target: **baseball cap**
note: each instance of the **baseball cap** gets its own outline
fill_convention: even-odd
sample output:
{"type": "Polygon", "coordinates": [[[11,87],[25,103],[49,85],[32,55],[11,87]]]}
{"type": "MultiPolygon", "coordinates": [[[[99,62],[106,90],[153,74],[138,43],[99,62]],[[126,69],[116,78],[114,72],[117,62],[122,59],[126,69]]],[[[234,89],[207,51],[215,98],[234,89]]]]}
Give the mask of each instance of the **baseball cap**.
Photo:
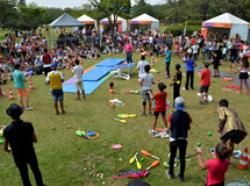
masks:
{"type": "Polygon", "coordinates": [[[185,108],[185,102],[183,97],[177,97],[175,100],[175,109],[178,110],[184,110],[185,108]]]}

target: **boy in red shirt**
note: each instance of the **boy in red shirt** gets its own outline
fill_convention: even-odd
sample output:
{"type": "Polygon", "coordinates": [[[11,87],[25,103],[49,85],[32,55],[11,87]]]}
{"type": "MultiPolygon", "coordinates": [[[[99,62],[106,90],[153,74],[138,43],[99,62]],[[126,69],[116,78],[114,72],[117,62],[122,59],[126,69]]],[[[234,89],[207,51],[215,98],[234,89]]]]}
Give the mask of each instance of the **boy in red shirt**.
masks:
{"type": "Polygon", "coordinates": [[[155,100],[154,117],[153,125],[151,130],[149,130],[149,133],[154,137],[160,137],[158,136],[164,137],[168,137],[168,127],[166,117],[166,108],[167,92],[165,91],[164,90],[168,87],[163,83],[162,82],[158,84],[158,88],[159,90],[153,97],[151,93],[150,94],[150,98],[153,100],[155,100]],[[156,129],[157,122],[158,120],[159,114],[161,114],[163,123],[164,123],[165,128],[164,129],[161,133],[158,133],[156,129]]]}
{"type": "Polygon", "coordinates": [[[201,148],[199,147],[196,148],[196,150],[198,161],[199,167],[203,170],[207,169],[208,170],[206,182],[205,186],[224,186],[225,174],[226,173],[228,169],[230,164],[230,160],[229,160],[231,152],[224,143],[220,143],[216,145],[215,152],[215,157],[212,159],[210,159],[205,162],[203,161],[202,152],[201,148]]]}
{"type": "Polygon", "coordinates": [[[205,63],[205,67],[202,71],[201,73],[200,86],[201,86],[200,89],[201,99],[200,103],[203,104],[209,103],[208,102],[208,92],[211,82],[211,72],[209,68],[208,69],[209,65],[208,63],[205,63]]]}

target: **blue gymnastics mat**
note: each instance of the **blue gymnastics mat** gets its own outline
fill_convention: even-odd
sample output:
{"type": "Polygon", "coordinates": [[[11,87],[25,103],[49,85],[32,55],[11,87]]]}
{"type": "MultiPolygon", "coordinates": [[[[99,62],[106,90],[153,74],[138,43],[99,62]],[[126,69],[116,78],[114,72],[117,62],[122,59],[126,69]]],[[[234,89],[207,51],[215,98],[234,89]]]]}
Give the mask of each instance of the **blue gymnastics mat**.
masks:
{"type": "MultiPolygon", "coordinates": [[[[86,95],[90,95],[92,93],[100,86],[110,77],[112,76],[112,73],[109,73],[109,74],[102,78],[101,80],[97,81],[83,81],[84,85],[84,87],[86,95]]],[[[76,89],[75,84],[65,84],[64,82],[63,87],[63,91],[66,93],[76,93],[76,89]]]]}
{"type": "Polygon", "coordinates": [[[125,59],[119,58],[108,58],[102,61],[95,66],[99,67],[114,67],[120,64],[125,61],[125,59]]]}
{"type": "Polygon", "coordinates": [[[95,67],[95,68],[91,70],[85,74],[83,76],[83,80],[86,81],[99,81],[101,79],[111,71],[112,71],[113,68],[111,67],[95,67]]]}

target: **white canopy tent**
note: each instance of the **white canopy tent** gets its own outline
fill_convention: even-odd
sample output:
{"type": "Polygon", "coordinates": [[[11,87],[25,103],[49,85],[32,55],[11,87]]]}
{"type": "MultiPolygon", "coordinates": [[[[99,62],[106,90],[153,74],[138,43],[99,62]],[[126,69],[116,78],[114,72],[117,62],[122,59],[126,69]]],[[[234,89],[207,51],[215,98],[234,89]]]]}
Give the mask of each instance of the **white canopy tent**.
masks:
{"type": "Polygon", "coordinates": [[[78,21],[82,23],[86,26],[93,26],[95,29],[97,26],[97,21],[94,19],[84,14],[85,15],[83,15],[76,19],[78,20],[78,21]]]}
{"type": "MultiPolygon", "coordinates": [[[[119,16],[118,15],[116,21],[117,27],[117,31],[119,32],[123,32],[127,31],[127,20],[126,20],[123,18],[119,16]]],[[[109,19],[107,18],[105,18],[100,21],[100,25],[101,29],[105,30],[105,26],[106,28],[109,24],[109,19]]],[[[110,16],[112,23],[114,20],[114,15],[112,15],[110,16]]]]}
{"type": "Polygon", "coordinates": [[[243,40],[248,40],[249,34],[249,22],[248,22],[237,17],[229,13],[225,13],[223,14],[218,16],[203,22],[202,25],[202,35],[206,38],[207,38],[208,32],[211,31],[217,30],[219,32],[227,32],[229,33],[229,37],[232,37],[236,35],[237,33],[241,38],[243,40]]]}
{"type": "Polygon", "coordinates": [[[149,15],[144,13],[144,14],[141,15],[134,18],[130,20],[130,25],[147,25],[151,28],[149,29],[159,29],[160,23],[161,22],[157,19],[149,15]]]}

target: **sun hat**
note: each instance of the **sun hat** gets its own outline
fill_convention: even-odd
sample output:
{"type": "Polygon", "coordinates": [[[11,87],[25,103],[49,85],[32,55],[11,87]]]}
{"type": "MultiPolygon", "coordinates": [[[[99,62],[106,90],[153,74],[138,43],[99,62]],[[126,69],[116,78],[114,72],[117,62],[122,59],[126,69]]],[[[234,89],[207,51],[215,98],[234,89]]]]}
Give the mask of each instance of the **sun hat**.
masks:
{"type": "Polygon", "coordinates": [[[178,110],[184,110],[185,108],[185,102],[183,97],[177,97],[175,100],[175,109],[178,110]]]}

